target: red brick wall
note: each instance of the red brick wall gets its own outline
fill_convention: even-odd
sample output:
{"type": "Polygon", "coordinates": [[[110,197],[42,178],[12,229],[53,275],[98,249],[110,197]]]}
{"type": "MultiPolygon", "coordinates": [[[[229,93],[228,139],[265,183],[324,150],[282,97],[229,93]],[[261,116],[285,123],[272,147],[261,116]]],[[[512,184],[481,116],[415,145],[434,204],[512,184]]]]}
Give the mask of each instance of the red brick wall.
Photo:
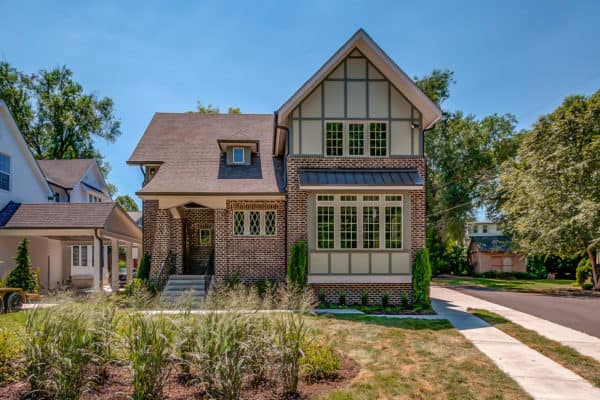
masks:
{"type": "Polygon", "coordinates": [[[264,278],[269,278],[281,281],[286,278],[286,255],[285,240],[286,224],[285,201],[227,201],[226,210],[215,210],[215,275],[218,282],[236,274],[244,282],[249,283],[264,278]],[[276,210],[277,216],[276,236],[234,236],[232,219],[234,210],[276,210]]]}
{"type": "Polygon", "coordinates": [[[381,304],[381,299],[383,294],[389,295],[389,305],[400,305],[403,296],[406,296],[410,304],[412,304],[412,284],[408,283],[403,283],[377,284],[373,283],[355,284],[347,284],[335,283],[333,284],[310,284],[317,297],[320,293],[324,293],[326,301],[338,305],[340,293],[344,292],[346,295],[346,304],[360,304],[362,293],[366,291],[369,296],[369,304],[381,304]]]}
{"type": "Polygon", "coordinates": [[[151,254],[151,262],[150,275],[151,279],[156,280],[160,269],[164,262],[170,249],[174,255],[174,262],[177,273],[183,273],[183,228],[181,219],[174,219],[168,209],[158,209],[158,200],[145,200],[143,203],[143,251],[151,254]]]}

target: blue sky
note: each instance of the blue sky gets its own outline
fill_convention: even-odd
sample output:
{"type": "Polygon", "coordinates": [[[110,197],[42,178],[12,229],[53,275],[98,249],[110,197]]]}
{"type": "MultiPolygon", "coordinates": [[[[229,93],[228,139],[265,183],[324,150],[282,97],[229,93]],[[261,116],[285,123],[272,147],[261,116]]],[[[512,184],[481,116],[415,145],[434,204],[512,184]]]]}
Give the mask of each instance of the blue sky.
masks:
{"type": "Polygon", "coordinates": [[[462,110],[480,117],[493,113],[514,113],[521,128],[528,128],[540,114],[550,112],[567,95],[575,93],[590,94],[600,88],[600,1],[594,1],[288,1],[146,1],[142,2],[18,1],[0,0],[0,10],[5,17],[0,25],[0,58],[27,72],[62,65],[70,67],[85,90],[114,99],[116,116],[121,120],[123,135],[113,144],[98,141],[98,147],[113,167],[108,179],[117,185],[121,194],[133,194],[140,187],[141,175],[137,167],[128,167],[125,163],[154,113],[158,111],[180,112],[193,109],[198,99],[225,108],[238,105],[246,113],[272,113],[347,39],[362,26],[409,75],[423,75],[435,68],[446,68],[455,71],[456,82],[445,108],[462,110]]]}

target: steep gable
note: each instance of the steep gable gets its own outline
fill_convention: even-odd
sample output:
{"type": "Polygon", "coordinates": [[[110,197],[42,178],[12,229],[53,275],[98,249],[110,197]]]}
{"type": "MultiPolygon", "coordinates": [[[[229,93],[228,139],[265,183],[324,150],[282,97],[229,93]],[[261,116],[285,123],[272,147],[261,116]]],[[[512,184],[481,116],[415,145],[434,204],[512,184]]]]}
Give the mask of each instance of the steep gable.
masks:
{"type": "Polygon", "coordinates": [[[9,191],[0,189],[0,208],[3,208],[9,201],[20,202],[46,202],[51,195],[51,191],[41,170],[20,132],[5,103],[0,99],[0,151],[3,155],[8,156],[10,172],[9,177],[9,191]]]}
{"type": "MultiPolygon", "coordinates": [[[[425,130],[433,126],[441,117],[442,113],[438,106],[429,99],[380,47],[368,36],[364,30],[360,29],[295,93],[278,109],[278,125],[287,127],[291,116],[298,117],[298,106],[304,102],[305,117],[313,114],[334,119],[338,117],[353,118],[389,118],[394,117],[418,120],[420,129],[425,130]],[[347,99],[358,93],[365,93],[364,100],[349,103],[347,99]],[[397,107],[392,106],[393,101],[397,107]],[[387,100],[388,104],[382,104],[387,100]]],[[[283,153],[284,134],[279,130],[276,136],[275,150],[277,154],[283,153]]]]}

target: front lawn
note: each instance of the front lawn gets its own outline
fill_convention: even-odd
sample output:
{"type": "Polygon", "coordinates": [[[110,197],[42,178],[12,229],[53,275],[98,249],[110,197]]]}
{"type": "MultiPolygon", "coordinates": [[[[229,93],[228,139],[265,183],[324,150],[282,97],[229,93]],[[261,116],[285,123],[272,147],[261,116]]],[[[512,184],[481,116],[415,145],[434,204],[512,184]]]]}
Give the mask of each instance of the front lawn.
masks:
{"type": "Polygon", "coordinates": [[[360,364],[360,372],[347,388],[339,389],[323,395],[319,399],[335,400],[350,399],[524,399],[530,398],[515,382],[497,368],[490,359],[481,353],[445,320],[426,320],[387,318],[356,315],[339,315],[335,318],[321,317],[310,320],[319,333],[330,338],[333,346],[360,364]]]}
{"type": "Polygon", "coordinates": [[[484,278],[474,277],[456,277],[450,278],[434,277],[432,283],[442,286],[448,285],[463,286],[479,286],[494,289],[514,291],[541,292],[546,292],[556,290],[578,290],[574,280],[547,280],[541,279],[537,280],[515,279],[484,278]]]}

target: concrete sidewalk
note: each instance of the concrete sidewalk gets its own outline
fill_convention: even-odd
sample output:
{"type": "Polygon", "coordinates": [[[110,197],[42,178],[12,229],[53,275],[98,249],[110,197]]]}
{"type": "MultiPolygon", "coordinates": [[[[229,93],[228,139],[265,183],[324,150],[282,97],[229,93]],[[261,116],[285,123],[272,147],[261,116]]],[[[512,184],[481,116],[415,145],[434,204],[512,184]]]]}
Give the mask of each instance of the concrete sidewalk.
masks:
{"type": "Polygon", "coordinates": [[[527,329],[532,330],[545,337],[570,347],[582,354],[591,357],[600,362],[600,339],[582,332],[531,315],[472,296],[463,293],[455,290],[435,286],[431,286],[431,297],[450,301],[466,310],[466,308],[473,308],[484,309],[496,313],[513,322],[522,326],[527,329]]]}
{"type": "Polygon", "coordinates": [[[498,367],[513,379],[536,400],[586,400],[600,398],[600,390],[579,376],[513,338],[476,317],[466,312],[466,308],[474,306],[465,301],[470,297],[451,290],[437,287],[432,289],[433,307],[438,314],[446,318],[469,340],[483,353],[487,355],[498,367]]]}

